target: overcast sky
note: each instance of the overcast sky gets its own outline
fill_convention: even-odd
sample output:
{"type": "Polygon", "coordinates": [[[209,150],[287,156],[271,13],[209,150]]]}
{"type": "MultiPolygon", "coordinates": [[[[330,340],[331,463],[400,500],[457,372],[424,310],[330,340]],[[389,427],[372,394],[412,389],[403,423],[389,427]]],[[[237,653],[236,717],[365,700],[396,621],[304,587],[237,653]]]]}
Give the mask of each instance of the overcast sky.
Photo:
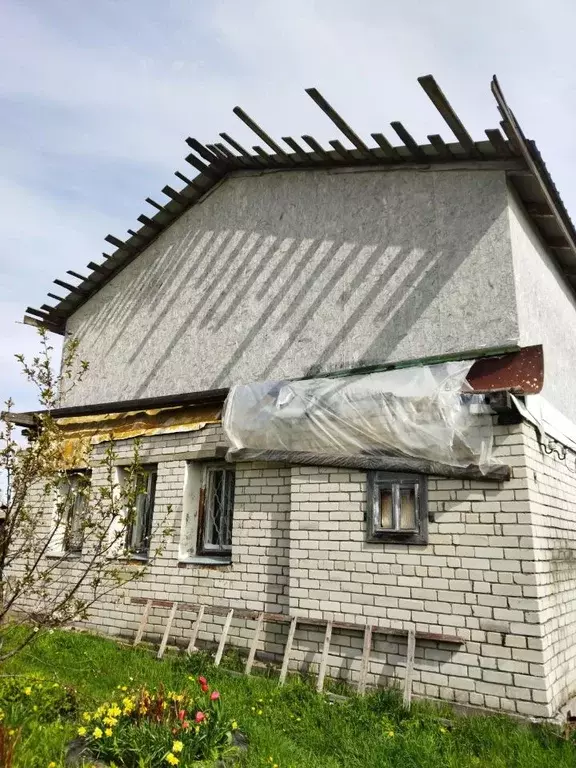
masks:
{"type": "Polygon", "coordinates": [[[20,323],[26,307],[44,304],[53,279],[72,269],[83,272],[85,263],[111,251],[102,238],[109,232],[123,238],[140,213],[152,213],[144,198],[164,199],[159,190],[166,184],[179,185],[173,171],[191,172],[184,160],[186,135],[213,142],[220,131],[229,131],[242,142],[256,143],[230,110],[238,103],[274,136],[311,134],[322,140],[338,138],[336,129],[302,90],[315,85],[364,138],[379,130],[394,138],[389,122],[400,119],[422,143],[428,133],[441,133],[446,140],[454,140],[416,81],[419,75],[433,73],[476,140],[484,138],[483,129],[497,126],[499,118],[489,87],[491,75],[497,74],[508,100],[528,136],[536,140],[568,208],[576,217],[576,54],[572,32],[576,24],[576,3],[566,0],[501,0],[497,2],[354,0],[161,0],[3,0],[0,11],[0,399],[13,395],[19,411],[34,407],[34,395],[22,381],[14,353],[32,354],[37,346],[34,330],[20,323]]]}

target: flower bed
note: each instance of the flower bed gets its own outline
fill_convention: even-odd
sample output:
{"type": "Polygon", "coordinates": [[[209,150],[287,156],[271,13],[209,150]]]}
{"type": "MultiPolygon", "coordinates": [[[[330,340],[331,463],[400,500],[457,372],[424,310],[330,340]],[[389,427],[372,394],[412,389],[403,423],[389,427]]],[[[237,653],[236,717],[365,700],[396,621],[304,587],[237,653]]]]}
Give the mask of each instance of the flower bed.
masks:
{"type": "Polygon", "coordinates": [[[205,677],[189,678],[191,686],[179,692],[167,691],[161,686],[156,690],[142,689],[131,692],[127,686],[119,686],[117,700],[102,705],[92,712],[85,712],[82,717],[83,724],[78,728],[78,735],[82,738],[85,754],[117,768],[165,768],[169,766],[190,766],[196,761],[215,760],[234,752],[233,733],[238,724],[224,719],[219,691],[210,690],[205,677]]]}

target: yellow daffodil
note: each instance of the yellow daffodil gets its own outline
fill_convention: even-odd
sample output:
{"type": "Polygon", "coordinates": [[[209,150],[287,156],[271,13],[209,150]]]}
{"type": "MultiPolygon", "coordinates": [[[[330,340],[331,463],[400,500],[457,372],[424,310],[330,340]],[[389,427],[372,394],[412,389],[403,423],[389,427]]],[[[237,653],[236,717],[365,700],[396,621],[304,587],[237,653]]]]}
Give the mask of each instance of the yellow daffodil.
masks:
{"type": "Polygon", "coordinates": [[[121,709],[115,704],[114,704],[109,708],[107,713],[109,717],[118,717],[121,713],[121,709]]]}
{"type": "Polygon", "coordinates": [[[441,733],[446,733],[447,731],[448,730],[444,727],[442,726],[441,725],[439,729],[441,733]]]}
{"type": "Polygon", "coordinates": [[[85,736],[87,732],[87,729],[83,726],[79,728],[77,732],[79,736],[85,736]]]}
{"type": "Polygon", "coordinates": [[[169,764],[174,766],[179,764],[179,759],[171,752],[169,752],[166,756],[166,760],[169,764]]]}
{"type": "Polygon", "coordinates": [[[172,751],[175,753],[179,753],[183,750],[184,744],[180,741],[174,741],[173,745],[172,746],[172,751]]]}
{"type": "Polygon", "coordinates": [[[48,764],[47,768],[57,768],[57,763],[53,761],[52,761],[48,764]]]}
{"type": "Polygon", "coordinates": [[[393,737],[394,735],[394,731],[389,731],[387,735],[389,736],[387,737],[393,737]]]}
{"type": "Polygon", "coordinates": [[[103,733],[103,731],[98,727],[96,727],[93,732],[93,734],[94,738],[98,739],[102,737],[103,733]]]}
{"type": "Polygon", "coordinates": [[[25,695],[30,696],[32,692],[32,688],[28,686],[29,687],[24,688],[24,691],[23,691],[25,695]]]}
{"type": "Polygon", "coordinates": [[[91,714],[87,712],[84,712],[82,716],[82,719],[86,722],[90,722],[92,718],[91,714]]]}
{"type": "Polygon", "coordinates": [[[111,728],[108,728],[104,730],[105,736],[109,737],[112,736],[113,732],[111,728]]]}
{"type": "Polygon", "coordinates": [[[238,724],[236,720],[232,721],[231,726],[232,729],[235,730],[238,728],[238,724]]]}
{"type": "Polygon", "coordinates": [[[263,711],[262,710],[258,710],[257,714],[260,715],[264,714],[263,713],[263,711]]]}

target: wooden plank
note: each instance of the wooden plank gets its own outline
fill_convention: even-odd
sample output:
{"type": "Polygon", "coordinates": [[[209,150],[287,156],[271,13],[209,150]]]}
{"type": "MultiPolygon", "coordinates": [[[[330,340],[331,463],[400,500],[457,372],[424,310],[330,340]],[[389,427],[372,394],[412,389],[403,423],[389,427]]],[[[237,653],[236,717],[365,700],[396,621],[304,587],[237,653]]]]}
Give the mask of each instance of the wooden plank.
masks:
{"type": "Polygon", "coordinates": [[[276,158],[267,153],[261,146],[255,145],[253,148],[254,152],[261,158],[264,164],[268,167],[276,167],[281,165],[276,158]]]}
{"type": "Polygon", "coordinates": [[[323,688],[328,658],[333,625],[333,622],[329,620],[326,625],[325,635],[321,659],[316,688],[317,692],[322,692],[323,688]]]}
{"type": "Polygon", "coordinates": [[[427,75],[418,78],[418,81],[423,89],[455,136],[468,155],[474,157],[482,157],[476,146],[472,138],[448,101],[446,97],[432,75],[427,75]]]}
{"type": "Polygon", "coordinates": [[[555,237],[551,236],[543,236],[545,241],[548,246],[555,249],[568,250],[572,250],[572,248],[566,237],[562,236],[555,237]]]}
{"type": "Polygon", "coordinates": [[[371,135],[378,145],[382,150],[386,156],[400,163],[405,161],[404,159],[397,151],[388,140],[382,133],[372,133],[371,135]]]}
{"type": "Polygon", "coordinates": [[[412,690],[413,669],[414,665],[415,647],[416,636],[413,628],[408,630],[407,647],[406,670],[405,674],[403,698],[403,704],[406,709],[410,709],[411,704],[412,690]]]}
{"type": "Polygon", "coordinates": [[[101,274],[106,275],[110,275],[112,270],[104,265],[98,264],[92,261],[88,263],[87,267],[92,270],[101,274]]]}
{"type": "Polygon", "coordinates": [[[219,157],[215,154],[209,150],[197,140],[193,138],[189,137],[186,139],[186,143],[193,149],[205,160],[210,164],[214,164],[221,165],[221,161],[219,157]]]}
{"type": "Polygon", "coordinates": [[[148,619],[153,603],[153,599],[147,599],[145,603],[145,607],[141,619],[134,641],[133,645],[136,646],[141,642],[147,623],[148,619]]]}
{"type": "Polygon", "coordinates": [[[306,92],[320,108],[358,150],[366,157],[372,157],[372,153],[365,143],[320,93],[316,88],[306,88],[306,92]]]}
{"type": "Polygon", "coordinates": [[[65,288],[69,291],[76,294],[85,295],[85,291],[76,286],[70,284],[63,281],[59,279],[54,279],[53,281],[55,284],[65,288]]]}
{"type": "Polygon", "coordinates": [[[198,170],[204,175],[213,179],[220,179],[222,176],[222,170],[219,171],[211,166],[205,164],[198,158],[193,154],[191,153],[185,157],[186,162],[190,164],[198,170]]]}
{"type": "Polygon", "coordinates": [[[89,280],[90,278],[87,277],[78,273],[73,270],[67,270],[67,274],[68,274],[84,282],[89,280]]]}
{"type": "Polygon", "coordinates": [[[501,133],[498,129],[486,129],[485,133],[492,146],[493,146],[498,155],[505,157],[511,157],[513,154],[501,133]]]}
{"type": "Polygon", "coordinates": [[[309,164],[313,162],[306,150],[299,145],[292,137],[287,136],[281,138],[296,154],[304,163],[309,164]]]}
{"type": "Polygon", "coordinates": [[[255,658],[256,651],[263,625],[265,613],[263,611],[259,616],[257,622],[249,654],[245,668],[245,674],[249,675],[251,671],[255,658]]]}
{"type": "Polygon", "coordinates": [[[329,143],[333,148],[338,155],[344,160],[348,162],[356,162],[356,160],[350,151],[345,148],[342,143],[337,140],[330,140],[329,143]]]}
{"type": "Polygon", "coordinates": [[[155,208],[159,211],[164,212],[164,206],[161,205],[148,196],[145,200],[148,204],[155,208]]]}
{"type": "Polygon", "coordinates": [[[168,617],[164,633],[157,655],[157,659],[161,659],[163,657],[168,641],[173,621],[176,613],[179,606],[178,602],[174,601],[168,617]]]}
{"type": "Polygon", "coordinates": [[[48,315],[47,311],[44,311],[36,309],[31,307],[27,307],[26,309],[26,313],[30,314],[35,315],[43,320],[48,319],[48,315]]]}
{"type": "MultiPolygon", "coordinates": [[[[307,135],[303,135],[302,138],[320,158],[322,160],[329,162],[334,162],[328,151],[323,148],[312,136],[307,135]]],[[[313,161],[313,158],[310,159],[313,161]]]]}
{"type": "Polygon", "coordinates": [[[135,250],[133,246],[130,245],[118,238],[113,235],[109,234],[103,239],[107,242],[115,246],[117,249],[131,252],[135,250]]]}
{"type": "Polygon", "coordinates": [[[284,652],[283,660],[279,680],[279,685],[282,686],[285,682],[287,676],[292,648],[297,625],[298,621],[298,617],[292,617],[287,640],[284,652]]]}
{"type": "Polygon", "coordinates": [[[240,119],[263,141],[278,155],[283,158],[284,161],[290,165],[294,165],[296,163],[252,118],[239,107],[238,106],[233,109],[234,114],[240,119]]]}
{"type": "Polygon", "coordinates": [[[47,295],[57,301],[61,303],[62,302],[68,301],[69,300],[62,297],[61,297],[50,292],[48,292],[47,295]]]}
{"type": "Polygon", "coordinates": [[[369,665],[370,656],[372,644],[372,625],[368,622],[365,629],[360,674],[357,689],[358,693],[362,696],[365,692],[366,686],[366,681],[369,665]]]}
{"type": "Polygon", "coordinates": [[[219,135],[237,151],[239,152],[248,165],[263,167],[264,163],[260,158],[254,156],[240,144],[226,133],[220,133],[219,135]]]}
{"type": "Polygon", "coordinates": [[[143,214],[140,214],[137,219],[140,223],[158,232],[163,230],[164,226],[158,222],[154,220],[143,214]]]}
{"type": "Polygon", "coordinates": [[[428,135],[427,137],[431,144],[434,148],[438,154],[440,158],[445,159],[453,159],[453,156],[450,150],[440,135],[428,135]]]}
{"type": "Polygon", "coordinates": [[[390,123],[391,126],[408,149],[414,158],[420,161],[426,162],[430,159],[423,151],[401,122],[395,121],[390,123]]]}
{"type": "Polygon", "coordinates": [[[199,605],[198,611],[196,619],[194,623],[189,643],[187,649],[187,654],[190,654],[196,651],[196,643],[199,631],[204,614],[205,609],[205,605],[199,605]]]}
{"type": "Polygon", "coordinates": [[[534,202],[525,202],[524,206],[526,210],[529,215],[538,218],[554,218],[554,213],[546,203],[534,202]]]}
{"type": "Polygon", "coordinates": [[[186,205],[191,202],[189,198],[187,198],[179,192],[178,192],[171,187],[167,185],[161,190],[166,196],[179,203],[186,205]]]}
{"type": "Polygon", "coordinates": [[[214,662],[214,666],[219,666],[223,655],[226,641],[227,637],[234,613],[234,609],[230,609],[227,615],[218,647],[214,662]]]}

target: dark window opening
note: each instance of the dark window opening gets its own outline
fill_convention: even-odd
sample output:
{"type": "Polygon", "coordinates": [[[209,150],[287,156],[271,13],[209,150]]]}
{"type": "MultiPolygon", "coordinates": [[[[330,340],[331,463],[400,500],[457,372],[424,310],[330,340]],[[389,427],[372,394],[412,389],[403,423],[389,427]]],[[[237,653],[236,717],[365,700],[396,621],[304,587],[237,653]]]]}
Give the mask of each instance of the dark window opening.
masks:
{"type": "Polygon", "coordinates": [[[229,557],[231,553],[235,479],[235,468],[220,466],[207,466],[204,470],[199,504],[198,525],[197,554],[202,555],[229,557]]]}
{"type": "Polygon", "coordinates": [[[157,475],[157,467],[142,467],[136,478],[137,490],[132,518],[127,531],[127,548],[132,555],[143,557],[148,557],[151,539],[157,475]]]}
{"type": "Polygon", "coordinates": [[[367,520],[367,540],[373,542],[388,541],[423,544],[427,543],[427,485],[425,476],[379,472],[370,472],[368,477],[367,520]]]}

